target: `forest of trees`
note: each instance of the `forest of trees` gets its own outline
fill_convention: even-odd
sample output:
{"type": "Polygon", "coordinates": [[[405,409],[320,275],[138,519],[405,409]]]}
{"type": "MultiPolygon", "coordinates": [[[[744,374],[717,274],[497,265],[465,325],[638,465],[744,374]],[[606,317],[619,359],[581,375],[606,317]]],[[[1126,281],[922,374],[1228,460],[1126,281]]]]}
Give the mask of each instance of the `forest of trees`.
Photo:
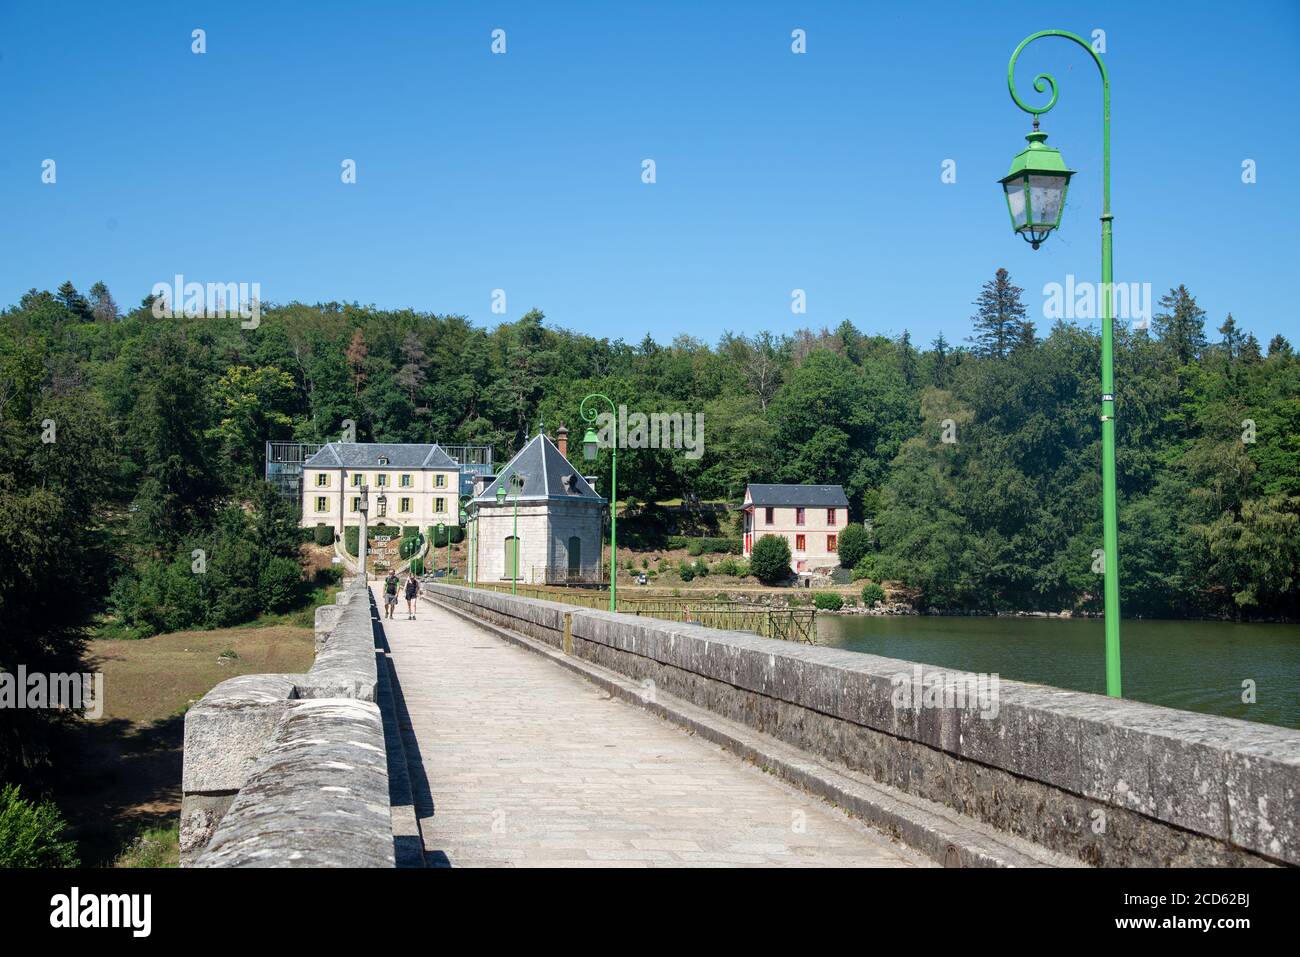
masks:
{"type": "MultiPolygon", "coordinates": [[[[284,603],[293,568],[293,520],[260,483],[264,439],[334,440],[350,418],[360,440],[491,444],[503,460],[539,425],[578,427],[578,402],[598,390],[635,411],[704,412],[706,453],[696,461],[671,450],[627,450],[620,473],[620,497],[646,502],[690,496],[739,502],[747,481],[842,483],[855,520],[868,522],[871,543],[862,562],[874,579],[902,581],[928,606],[977,609],[1097,609],[1101,596],[1092,552],[1101,545],[1097,333],[1065,322],[1037,331],[1011,278],[1002,269],[977,295],[974,317],[953,317],[969,336],[961,346],[940,336],[927,347],[861,330],[847,320],[832,330],[723,335],[714,346],[683,335],[669,343],[599,339],[547,325],[540,311],[486,330],[460,317],[334,303],[264,307],[259,328],[242,330],[239,319],[154,318],[150,300],[123,314],[102,282],[82,296],[70,281],[53,293],[31,290],[0,319],[0,667],[74,671],[87,624],[97,613],[128,620],[146,633],[190,623],[227,624],[284,603]],[[203,547],[214,574],[197,584],[189,569],[193,548],[203,547]]],[[[1116,351],[1122,583],[1126,615],[1295,617],[1300,563],[1300,361],[1281,335],[1262,345],[1228,316],[1215,328],[1182,285],[1163,298],[1151,330],[1117,330],[1116,351]]],[[[0,730],[0,752],[14,755],[39,745],[10,716],[0,730]]]]}

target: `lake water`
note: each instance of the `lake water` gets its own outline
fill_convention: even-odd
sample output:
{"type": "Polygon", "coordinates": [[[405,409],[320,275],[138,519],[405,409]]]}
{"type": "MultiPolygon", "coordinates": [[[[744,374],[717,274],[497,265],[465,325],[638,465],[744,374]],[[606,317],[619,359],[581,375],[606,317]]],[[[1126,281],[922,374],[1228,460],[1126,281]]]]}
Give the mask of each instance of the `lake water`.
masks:
{"type": "MultiPolygon", "coordinates": [[[[1136,620],[1122,622],[1121,635],[1124,697],[1154,704],[1300,728],[1300,625],[1136,620]],[[1243,680],[1255,681],[1255,704],[1242,703],[1243,680]]],[[[1003,678],[1099,693],[1105,691],[1103,622],[1099,619],[1056,619],[914,616],[885,617],[826,615],[818,615],[818,644],[959,670],[998,674],[1003,678]]]]}

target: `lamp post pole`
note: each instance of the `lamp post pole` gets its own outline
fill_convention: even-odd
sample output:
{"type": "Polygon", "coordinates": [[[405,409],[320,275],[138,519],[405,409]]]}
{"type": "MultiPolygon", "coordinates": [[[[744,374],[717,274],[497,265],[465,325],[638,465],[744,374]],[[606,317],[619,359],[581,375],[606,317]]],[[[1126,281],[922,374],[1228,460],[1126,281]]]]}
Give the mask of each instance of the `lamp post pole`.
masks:
{"type": "Polygon", "coordinates": [[[435,525],[435,530],[439,531],[444,537],[446,543],[447,553],[447,565],[446,576],[450,578],[450,538],[448,526],[444,522],[440,522],[435,525]]]}
{"type": "Polygon", "coordinates": [[[1029,35],[1015,48],[1008,66],[1008,85],[1011,97],[1018,108],[1033,116],[1036,131],[1039,116],[1055,106],[1058,93],[1056,81],[1050,74],[1040,73],[1034,78],[1034,89],[1040,93],[1050,92],[1050,100],[1041,108],[1029,107],[1017,94],[1014,81],[1016,60],[1027,45],[1040,37],[1056,36],[1075,42],[1091,55],[1100,73],[1103,99],[1103,200],[1101,220],[1102,286],[1100,298],[1102,306],[1101,380],[1100,414],[1102,443],[1103,515],[1103,551],[1106,693],[1113,697],[1121,697],[1120,603],[1117,516],[1113,347],[1113,284],[1111,191],[1110,90],[1108,73],[1102,58],[1084,38],[1066,31],[1046,30],[1029,35]]]}
{"type": "Polygon", "coordinates": [[[368,583],[367,560],[368,512],[368,485],[364,484],[360,487],[358,507],[360,519],[358,554],[362,579],[368,583]]]}
{"type": "MultiPolygon", "coordinates": [[[[512,555],[512,594],[517,594],[517,577],[519,561],[519,547],[517,522],[519,493],[523,485],[523,478],[516,471],[510,475],[510,484],[514,494],[513,508],[512,555]]],[[[504,503],[506,496],[505,488],[498,478],[498,483],[496,496],[499,505],[504,503]]]]}
{"type": "MultiPolygon", "coordinates": [[[[610,543],[610,612],[616,611],[616,581],[617,571],[616,538],[617,480],[617,439],[611,444],[610,543]]],[[[594,423],[599,415],[597,407],[588,407],[589,400],[600,400],[608,404],[611,414],[617,419],[617,409],[610,398],[600,393],[593,393],[585,396],[580,405],[580,414],[583,420],[589,423],[594,423]]],[[[584,436],[584,455],[589,461],[596,458],[597,439],[593,428],[588,428],[584,436]]]]}

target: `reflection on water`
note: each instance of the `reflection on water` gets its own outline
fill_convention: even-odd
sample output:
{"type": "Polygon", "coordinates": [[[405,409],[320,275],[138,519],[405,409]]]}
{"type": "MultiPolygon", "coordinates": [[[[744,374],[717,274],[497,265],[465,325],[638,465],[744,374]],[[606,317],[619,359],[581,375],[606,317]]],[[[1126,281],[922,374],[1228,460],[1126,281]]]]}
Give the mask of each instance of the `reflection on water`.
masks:
{"type": "MultiPolygon", "coordinates": [[[[1121,632],[1124,696],[1148,703],[1300,728],[1300,625],[1238,624],[1221,622],[1132,620],[1123,622],[1121,632]],[[1255,682],[1256,704],[1242,703],[1243,681],[1255,682]]],[[[818,615],[819,644],[953,669],[999,674],[1005,678],[1104,694],[1104,626],[1099,618],[1083,620],[909,616],[897,617],[818,615]]]]}

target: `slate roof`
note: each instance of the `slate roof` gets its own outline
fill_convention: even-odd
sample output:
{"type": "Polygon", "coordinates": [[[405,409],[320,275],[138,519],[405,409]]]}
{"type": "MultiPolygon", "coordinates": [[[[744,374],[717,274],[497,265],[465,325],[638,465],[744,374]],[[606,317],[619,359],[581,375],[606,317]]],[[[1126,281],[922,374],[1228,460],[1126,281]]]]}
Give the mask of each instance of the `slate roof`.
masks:
{"type": "Polygon", "coordinates": [[[328,443],[304,463],[304,468],[379,468],[388,467],[402,469],[459,470],[459,464],[436,444],[412,443],[328,443]],[[380,457],[387,457],[387,465],[380,465],[380,457]]]}
{"type": "Polygon", "coordinates": [[[753,484],[749,484],[748,489],[750,503],[757,507],[848,507],[848,501],[841,485],[753,484]]]}
{"type": "Polygon", "coordinates": [[[483,505],[495,505],[497,489],[504,479],[508,503],[514,503],[514,492],[510,484],[510,476],[517,473],[523,477],[524,483],[517,499],[521,502],[551,500],[586,501],[603,504],[606,500],[595,492],[580,473],[566,459],[548,437],[541,433],[531,440],[508,462],[503,466],[497,476],[472,502],[483,505]]]}

